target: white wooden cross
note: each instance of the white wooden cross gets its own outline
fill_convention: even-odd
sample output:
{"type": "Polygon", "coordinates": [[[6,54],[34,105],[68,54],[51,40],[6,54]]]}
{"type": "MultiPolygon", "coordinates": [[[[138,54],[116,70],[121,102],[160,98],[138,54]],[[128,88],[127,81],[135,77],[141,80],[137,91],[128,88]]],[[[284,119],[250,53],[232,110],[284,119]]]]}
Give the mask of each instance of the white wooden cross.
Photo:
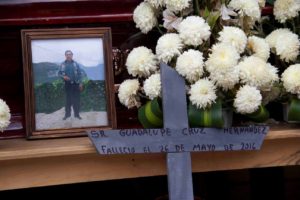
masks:
{"type": "Polygon", "coordinates": [[[161,71],[164,129],[134,129],[112,130],[92,130],[87,132],[89,137],[100,154],[123,154],[146,153],[167,153],[168,182],[169,194],[170,200],[194,200],[193,191],[191,161],[190,152],[209,151],[223,151],[246,150],[259,150],[264,138],[270,127],[262,126],[236,127],[220,129],[212,128],[189,128],[188,121],[185,83],[183,79],[174,69],[163,63],[160,66],[161,71]]]}

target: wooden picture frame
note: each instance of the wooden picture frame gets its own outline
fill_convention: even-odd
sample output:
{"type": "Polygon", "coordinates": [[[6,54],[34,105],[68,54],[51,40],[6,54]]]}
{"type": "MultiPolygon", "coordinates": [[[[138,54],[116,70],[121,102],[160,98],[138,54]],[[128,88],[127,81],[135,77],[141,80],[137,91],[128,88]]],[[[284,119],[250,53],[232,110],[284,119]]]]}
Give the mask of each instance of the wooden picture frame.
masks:
{"type": "Polygon", "coordinates": [[[86,135],[85,131],[93,128],[110,129],[116,128],[116,119],[112,57],[111,34],[110,28],[104,27],[102,28],[76,28],[54,29],[27,29],[21,31],[22,40],[23,58],[25,102],[25,111],[26,133],[28,139],[63,137],[86,135]]]}

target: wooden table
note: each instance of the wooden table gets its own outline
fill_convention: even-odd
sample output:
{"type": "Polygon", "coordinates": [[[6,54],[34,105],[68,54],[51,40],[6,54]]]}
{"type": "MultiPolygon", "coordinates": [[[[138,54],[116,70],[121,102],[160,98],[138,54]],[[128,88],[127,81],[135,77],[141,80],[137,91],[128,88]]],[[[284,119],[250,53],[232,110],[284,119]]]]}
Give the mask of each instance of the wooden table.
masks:
{"type": "MultiPolygon", "coordinates": [[[[0,140],[0,190],[82,182],[162,175],[166,174],[165,154],[142,155],[102,156],[97,155],[88,138],[74,138],[28,141],[24,139],[12,139],[0,140]]],[[[79,0],[75,1],[69,0],[56,1],[48,0],[8,0],[0,2],[0,41],[1,47],[0,62],[1,66],[0,71],[2,75],[0,87],[1,95],[10,105],[16,130],[6,136],[24,136],[25,129],[22,125],[24,118],[23,72],[21,46],[20,30],[25,28],[50,27],[71,27],[82,26],[87,24],[95,26],[108,26],[112,28],[113,46],[118,47],[122,46],[124,40],[137,31],[132,20],[132,11],[141,0],[79,0]]],[[[230,152],[192,153],[193,172],[198,172],[276,166],[297,165],[300,161],[300,127],[288,127],[287,126],[272,129],[262,147],[261,151],[253,152],[230,152]]],[[[132,123],[129,116],[119,112],[118,121],[127,124],[132,123]]],[[[272,13],[272,8],[264,8],[263,15],[272,13]]],[[[120,82],[120,77],[115,77],[116,83],[120,82]]],[[[147,37],[147,42],[152,43],[151,38],[147,37]]]]}
{"type": "MultiPolygon", "coordinates": [[[[142,154],[136,155],[108,156],[98,155],[87,137],[81,137],[77,138],[72,138],[39,140],[29,141],[25,139],[0,140],[0,190],[22,188],[83,182],[141,177],[161,175],[166,175],[165,154],[154,154],[146,156],[142,154]]],[[[278,126],[269,132],[260,151],[248,152],[244,151],[236,152],[218,152],[192,153],[192,163],[193,172],[198,172],[252,168],[278,166],[298,165],[300,162],[300,131],[299,127],[291,126],[287,127],[278,126]]]]}

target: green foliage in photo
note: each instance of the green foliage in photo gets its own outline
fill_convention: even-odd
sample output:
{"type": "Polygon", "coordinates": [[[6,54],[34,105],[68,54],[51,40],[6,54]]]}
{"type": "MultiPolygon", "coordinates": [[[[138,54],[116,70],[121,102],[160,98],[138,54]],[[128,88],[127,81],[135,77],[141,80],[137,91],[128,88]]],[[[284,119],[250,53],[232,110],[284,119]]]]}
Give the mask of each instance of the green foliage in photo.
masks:
{"type": "MultiPolygon", "coordinates": [[[[34,85],[35,103],[35,113],[52,113],[60,109],[65,106],[65,88],[63,80],[58,79],[52,82],[47,82],[34,85]]],[[[106,111],[106,102],[105,85],[105,81],[101,80],[87,80],[87,79],[83,81],[83,86],[84,90],[81,92],[80,101],[80,112],[97,111],[106,111]]]]}

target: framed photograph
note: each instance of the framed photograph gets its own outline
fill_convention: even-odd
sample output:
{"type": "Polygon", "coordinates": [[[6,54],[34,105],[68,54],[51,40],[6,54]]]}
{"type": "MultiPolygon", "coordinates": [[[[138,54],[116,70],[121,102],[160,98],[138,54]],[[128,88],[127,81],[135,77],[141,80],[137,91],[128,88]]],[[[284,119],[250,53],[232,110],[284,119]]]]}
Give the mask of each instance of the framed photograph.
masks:
{"type": "Polygon", "coordinates": [[[86,130],[94,128],[111,129],[116,127],[116,117],[114,95],[114,86],[112,62],[111,32],[110,28],[69,28],[65,29],[29,29],[21,31],[22,37],[23,58],[25,99],[25,116],[27,137],[30,139],[48,137],[60,137],[84,135],[86,130]]]}

